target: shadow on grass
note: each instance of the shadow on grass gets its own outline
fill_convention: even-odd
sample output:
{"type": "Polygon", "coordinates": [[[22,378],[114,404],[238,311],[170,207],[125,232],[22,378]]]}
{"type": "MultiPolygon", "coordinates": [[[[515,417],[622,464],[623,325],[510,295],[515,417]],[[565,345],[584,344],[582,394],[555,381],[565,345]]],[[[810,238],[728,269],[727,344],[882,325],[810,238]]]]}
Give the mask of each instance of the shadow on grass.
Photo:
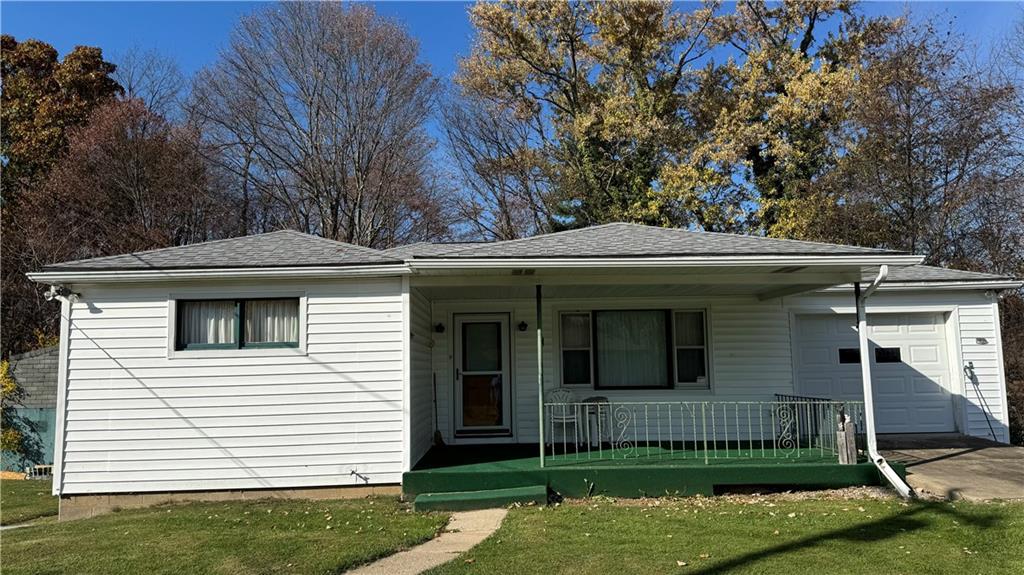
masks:
{"type": "Polygon", "coordinates": [[[727,573],[771,557],[797,551],[833,541],[843,541],[865,543],[881,541],[897,535],[909,533],[929,527],[933,523],[928,519],[919,517],[923,512],[930,511],[955,516],[958,521],[982,528],[994,527],[1000,519],[999,515],[991,513],[980,516],[960,514],[947,503],[939,502],[917,502],[895,516],[808,537],[745,554],[707,567],[692,573],[707,574],[727,573]]]}

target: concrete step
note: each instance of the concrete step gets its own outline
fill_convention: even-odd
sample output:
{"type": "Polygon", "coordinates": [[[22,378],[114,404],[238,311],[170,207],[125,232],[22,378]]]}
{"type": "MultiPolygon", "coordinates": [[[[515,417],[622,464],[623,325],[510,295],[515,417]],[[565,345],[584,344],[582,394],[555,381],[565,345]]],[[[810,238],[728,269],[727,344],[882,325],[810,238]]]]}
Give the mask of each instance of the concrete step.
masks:
{"type": "Polygon", "coordinates": [[[414,500],[414,510],[419,511],[429,511],[433,510],[448,511],[460,511],[504,507],[514,503],[527,504],[531,503],[541,505],[546,504],[548,494],[546,485],[534,485],[534,486],[487,490],[454,492],[422,493],[416,496],[414,500]]]}

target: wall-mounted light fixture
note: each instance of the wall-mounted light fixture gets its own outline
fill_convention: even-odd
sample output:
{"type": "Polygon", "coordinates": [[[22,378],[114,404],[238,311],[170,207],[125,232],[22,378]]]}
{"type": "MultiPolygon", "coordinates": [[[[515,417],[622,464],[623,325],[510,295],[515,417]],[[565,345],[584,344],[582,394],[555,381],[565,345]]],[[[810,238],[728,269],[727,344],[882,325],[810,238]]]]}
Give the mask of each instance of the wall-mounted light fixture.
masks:
{"type": "Polygon", "coordinates": [[[528,324],[524,321],[520,321],[517,327],[518,327],[518,331],[523,332],[527,331],[528,327],[528,324]]]}
{"type": "Polygon", "coordinates": [[[434,332],[439,333],[444,333],[445,331],[445,327],[443,323],[436,323],[434,327],[434,332]]]}

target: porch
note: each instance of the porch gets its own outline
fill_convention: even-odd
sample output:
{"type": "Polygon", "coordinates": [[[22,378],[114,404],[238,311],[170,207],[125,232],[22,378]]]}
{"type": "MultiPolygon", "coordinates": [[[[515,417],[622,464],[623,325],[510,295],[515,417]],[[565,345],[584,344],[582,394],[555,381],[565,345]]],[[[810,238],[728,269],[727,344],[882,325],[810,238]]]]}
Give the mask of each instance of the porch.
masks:
{"type": "MultiPolygon", "coordinates": [[[[840,465],[834,458],[822,456],[809,449],[789,458],[753,457],[721,457],[705,462],[699,451],[688,451],[686,456],[675,450],[674,457],[668,457],[664,450],[653,451],[650,457],[591,460],[577,460],[575,455],[562,454],[549,457],[552,464],[541,468],[538,446],[525,444],[508,444],[500,446],[436,446],[410,471],[403,474],[403,496],[412,501],[422,494],[441,493],[456,496],[467,493],[543,486],[549,492],[566,497],[587,497],[601,495],[619,497],[707,495],[737,487],[833,488],[860,485],[878,485],[883,481],[876,467],[864,459],[850,465],[840,465]]],[[[902,465],[896,468],[902,474],[902,465]]]]}
{"type": "Polygon", "coordinates": [[[562,270],[500,270],[427,274],[410,279],[412,440],[411,469],[403,474],[403,492],[412,497],[531,488],[567,496],[609,495],[620,496],[710,494],[730,486],[781,486],[832,487],[880,483],[878,468],[839,444],[854,446],[853,436],[865,433],[868,423],[859,385],[843,387],[842,401],[801,396],[794,364],[793,323],[806,312],[833,315],[864,304],[858,290],[790,299],[800,294],[861,279],[860,266],[822,270],[763,268],[755,270],[732,268],[681,270],[587,270],[588,275],[569,275],[562,270]],[[843,421],[856,432],[842,442],[836,426],[843,421]]]}
{"type": "Polygon", "coordinates": [[[533,494],[550,492],[569,497],[608,496],[709,495],[738,486],[816,488],[879,484],[881,478],[875,466],[862,457],[841,465],[845,425],[850,427],[846,437],[855,441],[857,425],[863,425],[863,405],[856,402],[835,402],[813,398],[782,396],[766,402],[585,402],[569,403],[545,402],[544,449],[537,444],[471,445],[435,445],[403,479],[403,495],[420,503],[419,495],[449,505],[463,497],[491,493],[517,494],[519,490],[533,488],[533,494]]]}

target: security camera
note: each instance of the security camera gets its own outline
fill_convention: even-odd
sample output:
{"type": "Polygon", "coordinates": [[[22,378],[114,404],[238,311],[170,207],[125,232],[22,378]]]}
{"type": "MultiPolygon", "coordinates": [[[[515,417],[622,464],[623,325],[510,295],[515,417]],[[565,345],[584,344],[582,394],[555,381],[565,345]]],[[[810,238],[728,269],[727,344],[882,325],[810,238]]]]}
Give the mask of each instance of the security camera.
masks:
{"type": "Polygon", "coordinates": [[[47,301],[51,301],[55,299],[66,298],[72,303],[76,303],[80,299],[80,294],[71,291],[64,286],[56,285],[51,285],[43,294],[44,299],[47,301]]]}

